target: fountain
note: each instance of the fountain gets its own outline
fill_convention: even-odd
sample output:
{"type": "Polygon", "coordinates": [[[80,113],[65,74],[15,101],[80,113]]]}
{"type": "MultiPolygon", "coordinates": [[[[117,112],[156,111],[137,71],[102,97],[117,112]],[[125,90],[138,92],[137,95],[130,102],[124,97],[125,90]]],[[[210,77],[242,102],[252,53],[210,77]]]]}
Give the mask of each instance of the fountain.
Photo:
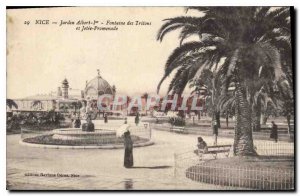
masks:
{"type": "Polygon", "coordinates": [[[124,147],[122,134],[120,134],[120,130],[125,129],[130,131],[132,136],[134,147],[138,147],[151,145],[154,143],[151,139],[151,127],[146,123],[147,125],[142,124],[138,126],[134,125],[126,124],[121,124],[121,122],[118,124],[112,123],[97,125],[95,129],[91,130],[85,130],[83,123],[83,128],[65,128],[55,129],[51,131],[40,131],[22,132],[21,136],[22,138],[20,142],[21,144],[33,147],[50,148],[80,148],[84,149],[86,148],[109,149],[122,148],[124,147]]]}

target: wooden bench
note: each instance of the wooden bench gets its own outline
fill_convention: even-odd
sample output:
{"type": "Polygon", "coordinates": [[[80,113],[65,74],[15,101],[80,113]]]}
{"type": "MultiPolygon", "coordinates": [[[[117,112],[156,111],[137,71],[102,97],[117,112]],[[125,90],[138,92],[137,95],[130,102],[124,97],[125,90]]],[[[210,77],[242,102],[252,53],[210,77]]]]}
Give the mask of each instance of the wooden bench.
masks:
{"type": "Polygon", "coordinates": [[[185,128],[184,127],[172,126],[170,129],[171,132],[182,133],[186,133],[185,130],[185,128]]]}
{"type": "Polygon", "coordinates": [[[211,154],[214,158],[215,159],[217,158],[217,154],[224,153],[227,158],[229,155],[230,150],[232,146],[233,145],[216,145],[214,146],[207,146],[206,148],[202,149],[197,149],[194,151],[196,155],[197,154],[200,158],[201,161],[204,154],[211,154]]]}

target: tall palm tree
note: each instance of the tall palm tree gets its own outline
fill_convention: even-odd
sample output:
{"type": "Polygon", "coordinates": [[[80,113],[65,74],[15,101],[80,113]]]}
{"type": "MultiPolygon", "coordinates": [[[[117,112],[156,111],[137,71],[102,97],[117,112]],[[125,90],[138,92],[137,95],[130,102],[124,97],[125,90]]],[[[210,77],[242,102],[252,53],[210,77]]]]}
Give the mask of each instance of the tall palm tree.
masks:
{"type": "Polygon", "coordinates": [[[229,116],[233,114],[234,114],[235,104],[235,92],[232,90],[224,94],[220,95],[220,96],[216,103],[218,111],[221,113],[226,115],[226,123],[228,129],[229,120],[229,116]]]}
{"type": "Polygon", "coordinates": [[[256,92],[255,93],[253,99],[252,112],[253,126],[252,124],[253,131],[259,131],[260,129],[260,125],[265,123],[268,111],[271,108],[275,109],[279,107],[278,106],[276,103],[278,102],[278,98],[277,98],[273,88],[272,87],[262,86],[262,88],[256,92]],[[263,122],[261,122],[261,118],[263,117],[264,118],[263,122]],[[271,93],[270,90],[268,93],[268,89],[272,89],[271,93]]]}
{"type": "Polygon", "coordinates": [[[191,92],[193,93],[197,91],[201,94],[201,93],[205,95],[205,102],[208,107],[207,108],[209,109],[212,116],[212,121],[216,121],[218,125],[219,129],[221,127],[220,118],[220,111],[218,107],[217,108],[217,103],[220,96],[220,90],[219,92],[220,85],[220,81],[218,80],[217,73],[216,71],[213,71],[206,69],[202,71],[202,72],[198,79],[194,80],[194,82],[188,87],[191,87],[195,89],[191,92]]]}
{"type": "MultiPolygon", "coordinates": [[[[170,85],[169,89],[178,93],[182,92],[186,84],[199,77],[203,69],[215,70],[217,74],[217,78],[222,82],[222,94],[227,92],[229,84],[233,83],[235,88],[235,111],[236,119],[234,145],[234,154],[241,156],[256,155],[254,148],[252,134],[252,120],[251,116],[252,112],[253,98],[256,92],[263,86],[273,86],[283,82],[287,78],[282,70],[282,56],[285,51],[278,42],[279,40],[285,43],[289,41],[281,38],[289,34],[290,24],[290,8],[282,7],[275,8],[267,7],[192,7],[187,10],[193,9],[198,11],[202,14],[198,17],[183,16],[167,19],[160,29],[157,38],[161,42],[166,34],[180,28],[179,43],[179,47],[176,48],[169,57],[165,66],[165,73],[157,87],[158,92],[162,83],[176,68],[177,72],[170,85]],[[191,42],[186,39],[194,34],[200,38],[191,42]]],[[[291,53],[286,57],[291,59],[291,53]]]]}

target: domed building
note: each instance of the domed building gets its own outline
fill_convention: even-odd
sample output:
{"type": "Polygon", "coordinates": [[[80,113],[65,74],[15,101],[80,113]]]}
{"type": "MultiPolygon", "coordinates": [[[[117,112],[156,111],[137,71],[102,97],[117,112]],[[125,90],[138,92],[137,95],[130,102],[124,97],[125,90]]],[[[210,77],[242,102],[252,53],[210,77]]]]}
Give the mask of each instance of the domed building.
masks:
{"type": "MultiPolygon", "coordinates": [[[[75,112],[78,108],[73,103],[78,102],[85,100],[86,101],[91,101],[90,103],[92,107],[97,108],[97,101],[99,96],[104,94],[108,94],[114,96],[116,93],[116,89],[114,85],[112,86],[104,79],[100,75],[99,69],[97,76],[88,82],[86,82],[86,86],[83,90],[79,89],[70,88],[70,84],[66,78],[61,82],[61,86],[57,87],[57,91],[52,91],[48,94],[39,94],[28,97],[21,99],[14,99],[14,100],[18,106],[18,111],[49,111],[54,108],[58,111],[66,113],[75,112]],[[34,104],[32,103],[38,100],[40,104],[34,104]]],[[[105,107],[107,106],[111,108],[112,100],[103,100],[103,106],[105,107]]],[[[118,106],[117,109],[122,108],[122,106],[118,106]]]]}
{"type": "Polygon", "coordinates": [[[99,69],[98,71],[98,75],[94,78],[88,82],[86,82],[86,86],[84,90],[84,98],[88,99],[98,99],[99,96],[104,94],[108,94],[115,95],[115,91],[116,91],[114,86],[110,86],[110,84],[100,76],[99,69]]]}

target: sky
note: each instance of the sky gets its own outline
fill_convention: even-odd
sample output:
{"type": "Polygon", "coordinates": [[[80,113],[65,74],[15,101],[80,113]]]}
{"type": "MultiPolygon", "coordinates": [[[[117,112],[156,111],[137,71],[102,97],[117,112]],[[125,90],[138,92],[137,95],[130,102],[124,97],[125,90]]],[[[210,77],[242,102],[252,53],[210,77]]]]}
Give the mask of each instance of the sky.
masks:
{"type": "MultiPolygon", "coordinates": [[[[7,10],[7,98],[22,98],[37,94],[45,94],[57,90],[64,78],[68,79],[71,88],[84,90],[85,82],[94,78],[97,74],[97,69],[100,69],[101,76],[117,89],[117,93],[131,95],[141,94],[145,92],[154,93],[158,83],[163,75],[165,62],[170,54],[179,45],[178,36],[180,31],[169,33],[161,43],[156,40],[156,36],[159,29],[164,22],[163,19],[186,15],[191,15],[196,13],[186,13],[183,7],[79,7],[75,8],[53,8],[35,9],[7,10]],[[108,20],[112,22],[144,21],[151,22],[151,25],[118,26],[118,31],[76,31],[74,25],[38,25],[34,24],[37,19],[61,22],[59,21],[97,20],[106,24],[108,20]],[[31,21],[28,26],[25,21],[31,21]]],[[[165,95],[171,76],[163,83],[160,94],[165,95]]]]}

